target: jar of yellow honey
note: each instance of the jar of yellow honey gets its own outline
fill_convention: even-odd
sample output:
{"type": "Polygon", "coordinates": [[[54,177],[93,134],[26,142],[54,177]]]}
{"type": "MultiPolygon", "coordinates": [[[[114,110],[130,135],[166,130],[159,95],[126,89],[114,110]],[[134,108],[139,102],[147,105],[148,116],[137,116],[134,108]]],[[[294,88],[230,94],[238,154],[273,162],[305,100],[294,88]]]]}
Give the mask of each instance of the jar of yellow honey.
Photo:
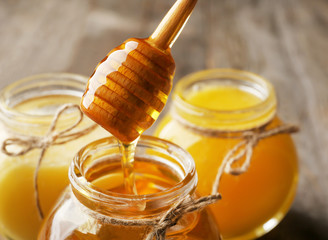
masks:
{"type": "Polygon", "coordinates": [[[274,228],[282,219],[290,207],[296,192],[298,177],[298,164],[296,150],[289,134],[279,134],[255,141],[253,145],[247,145],[247,137],[266,132],[283,124],[276,113],[277,104],[274,89],[270,82],[259,76],[249,72],[230,69],[213,69],[199,72],[186,76],[177,83],[173,95],[173,102],[169,113],[158,126],[155,135],[173,142],[186,149],[194,158],[199,179],[197,191],[202,195],[210,194],[223,159],[233,150],[236,155],[244,151],[245,156],[239,156],[240,160],[232,164],[230,168],[240,168],[245,162],[247,156],[250,160],[249,165],[246,171],[236,176],[232,174],[223,173],[217,190],[222,194],[222,200],[210,206],[211,210],[220,229],[223,239],[252,239],[260,236],[274,228]],[[246,144],[240,144],[243,140],[246,144]]]}
{"type": "Polygon", "coordinates": [[[75,153],[84,145],[100,137],[108,136],[107,132],[101,128],[96,126],[90,120],[85,118],[73,129],[60,136],[55,137],[55,134],[73,126],[81,116],[78,107],[70,107],[59,116],[55,127],[49,132],[57,110],[64,104],[79,104],[87,78],[79,75],[71,74],[55,73],[34,76],[18,81],[1,90],[0,97],[1,142],[3,151],[0,155],[0,234],[8,239],[19,240],[36,240],[42,220],[38,213],[37,200],[39,200],[39,207],[41,212],[46,215],[62,191],[68,184],[68,166],[75,153]],[[42,155],[40,168],[36,170],[41,153],[42,155]],[[34,178],[36,171],[38,176],[35,189],[34,178]],[[36,188],[39,195],[36,197],[36,188]],[[53,141],[49,142],[51,136],[53,141]]]}
{"type": "MultiPolygon", "coordinates": [[[[192,157],[185,151],[176,145],[154,137],[142,136],[138,142],[135,153],[134,167],[135,181],[138,194],[136,195],[127,193],[124,184],[121,162],[122,157],[118,142],[114,137],[101,139],[91,143],[80,150],[71,164],[69,172],[70,185],[60,199],[52,212],[45,221],[38,238],[39,240],[90,239],[104,240],[111,239],[124,240],[128,239],[139,240],[146,239],[153,229],[153,225],[158,217],[165,213],[178,202],[188,196],[194,195],[197,182],[197,175],[192,157]]],[[[187,239],[201,239],[216,240],[221,238],[210,214],[205,210],[184,214],[176,225],[169,227],[166,231],[166,239],[182,240],[187,239]]]]}

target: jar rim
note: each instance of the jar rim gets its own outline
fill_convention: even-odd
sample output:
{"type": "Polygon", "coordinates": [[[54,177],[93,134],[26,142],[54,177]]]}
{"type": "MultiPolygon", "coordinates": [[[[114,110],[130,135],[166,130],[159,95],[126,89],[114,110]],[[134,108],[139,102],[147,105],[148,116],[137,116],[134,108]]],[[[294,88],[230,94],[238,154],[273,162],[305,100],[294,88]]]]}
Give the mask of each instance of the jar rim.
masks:
{"type": "MultiPolygon", "coordinates": [[[[81,86],[81,97],[83,92],[84,87],[88,79],[87,77],[82,75],[70,73],[45,73],[29,76],[14,82],[6,86],[0,90],[0,115],[7,116],[10,120],[21,119],[21,118],[26,119],[32,119],[39,118],[41,115],[34,115],[27,113],[18,111],[8,104],[8,99],[14,94],[19,94],[19,91],[25,91],[29,88],[37,88],[41,86],[39,85],[55,84],[56,79],[65,79],[65,84],[69,85],[70,80],[81,86]],[[44,82],[39,82],[42,80],[44,82]]],[[[48,118],[53,117],[53,114],[46,114],[41,117],[48,118]]],[[[47,94],[45,91],[43,96],[46,96],[47,94]]]]}
{"type": "Polygon", "coordinates": [[[266,79],[254,73],[242,70],[226,68],[215,68],[213,69],[208,69],[189,74],[178,81],[173,92],[173,115],[185,115],[202,118],[202,120],[210,119],[213,123],[213,128],[218,128],[224,130],[235,131],[244,130],[237,128],[229,127],[230,124],[239,124],[243,121],[250,121],[265,115],[266,117],[262,119],[260,125],[264,125],[273,119],[273,118],[276,113],[276,109],[277,101],[273,85],[266,79]],[[195,105],[189,102],[184,96],[184,92],[191,86],[202,81],[209,81],[207,80],[216,81],[235,81],[235,84],[247,84],[247,87],[252,88],[257,91],[262,91],[263,97],[260,102],[250,106],[238,109],[226,110],[211,109],[195,105]],[[246,115],[245,119],[239,118],[242,114],[246,115]]]}
{"type": "Polygon", "coordinates": [[[167,200],[166,204],[172,204],[177,201],[177,198],[184,197],[195,189],[197,182],[197,174],[195,168],[195,164],[192,157],[188,152],[177,145],[168,141],[156,137],[143,135],[139,139],[136,149],[136,157],[139,148],[163,150],[169,154],[177,154],[179,163],[184,165],[185,176],[173,186],[156,193],[138,195],[119,193],[97,187],[85,177],[86,172],[84,172],[86,168],[84,164],[89,155],[87,154],[93,154],[101,146],[105,146],[105,150],[114,147],[119,149],[118,143],[115,137],[108,137],[94,141],[83,147],[76,155],[69,168],[69,177],[72,188],[78,191],[79,195],[85,193],[86,196],[96,201],[100,201],[109,205],[114,201],[119,201],[130,204],[135,204],[136,202],[145,201],[149,202],[163,199],[167,200]]]}

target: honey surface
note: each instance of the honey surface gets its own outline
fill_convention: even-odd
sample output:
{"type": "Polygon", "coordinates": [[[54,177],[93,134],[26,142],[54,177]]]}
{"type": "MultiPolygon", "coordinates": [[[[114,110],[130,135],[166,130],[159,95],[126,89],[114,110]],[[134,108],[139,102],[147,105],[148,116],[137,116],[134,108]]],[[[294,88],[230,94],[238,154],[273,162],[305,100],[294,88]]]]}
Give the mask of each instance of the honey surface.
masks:
{"type": "MultiPolygon", "coordinates": [[[[141,195],[156,193],[171,188],[177,184],[181,180],[181,176],[171,170],[163,165],[151,163],[148,161],[142,161],[142,159],[137,157],[134,164],[135,183],[138,194],[141,195]]],[[[102,189],[118,193],[125,194],[131,194],[126,188],[124,184],[124,178],[123,178],[121,166],[119,162],[113,163],[108,163],[106,168],[111,169],[110,174],[103,173],[103,176],[99,177],[91,182],[92,184],[102,189]]]]}
{"type": "Polygon", "coordinates": [[[195,92],[191,92],[187,97],[187,101],[195,106],[201,107],[213,110],[225,111],[226,110],[238,110],[243,109],[254,106],[262,101],[260,97],[243,90],[235,87],[223,86],[219,86],[215,87],[205,87],[200,91],[195,92]]]}

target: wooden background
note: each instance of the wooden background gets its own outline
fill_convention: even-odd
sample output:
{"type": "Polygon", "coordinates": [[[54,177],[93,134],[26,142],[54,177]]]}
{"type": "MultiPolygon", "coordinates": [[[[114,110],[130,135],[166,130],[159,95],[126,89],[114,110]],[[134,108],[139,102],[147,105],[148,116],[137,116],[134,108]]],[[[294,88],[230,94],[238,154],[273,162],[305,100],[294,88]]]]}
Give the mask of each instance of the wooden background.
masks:
{"type": "MultiPolygon", "coordinates": [[[[289,214],[277,228],[261,239],[328,239],[328,79],[328,0],[200,0],[185,29],[173,48],[173,53],[177,67],[175,82],[183,75],[202,69],[217,67],[230,67],[248,70],[259,74],[271,80],[277,91],[279,102],[279,115],[287,122],[298,123],[303,131],[294,136],[300,158],[300,181],[297,197],[289,214]]],[[[0,87],[26,76],[44,72],[70,72],[90,75],[98,62],[114,47],[130,37],[144,37],[149,36],[174,1],[169,0],[0,0],[0,87]]]]}

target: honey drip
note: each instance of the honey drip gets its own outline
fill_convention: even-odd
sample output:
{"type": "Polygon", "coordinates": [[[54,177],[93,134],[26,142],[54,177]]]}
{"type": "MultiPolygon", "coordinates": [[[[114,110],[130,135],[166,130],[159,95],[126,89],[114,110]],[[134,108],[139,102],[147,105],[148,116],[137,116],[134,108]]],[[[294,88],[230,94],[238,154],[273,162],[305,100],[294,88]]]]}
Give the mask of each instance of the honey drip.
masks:
{"type": "Polygon", "coordinates": [[[132,38],[127,40],[122,44],[111,51],[108,54],[98,65],[89,80],[81,102],[81,108],[84,113],[116,137],[121,143],[123,154],[123,162],[122,164],[128,192],[136,193],[133,181],[133,153],[136,143],[132,144],[139,136],[155,122],[166,103],[167,99],[172,87],[172,81],[175,70],[175,64],[170,49],[181,32],[195,5],[198,0],[177,0],[173,6],[150,37],[145,39],[140,39],[132,38]]]}
{"type": "Polygon", "coordinates": [[[138,195],[137,190],[135,182],[134,165],[134,158],[136,145],[139,138],[137,138],[137,139],[130,143],[124,143],[120,141],[119,142],[120,150],[122,154],[122,158],[121,160],[123,175],[125,190],[128,194],[133,194],[138,195]]]}

